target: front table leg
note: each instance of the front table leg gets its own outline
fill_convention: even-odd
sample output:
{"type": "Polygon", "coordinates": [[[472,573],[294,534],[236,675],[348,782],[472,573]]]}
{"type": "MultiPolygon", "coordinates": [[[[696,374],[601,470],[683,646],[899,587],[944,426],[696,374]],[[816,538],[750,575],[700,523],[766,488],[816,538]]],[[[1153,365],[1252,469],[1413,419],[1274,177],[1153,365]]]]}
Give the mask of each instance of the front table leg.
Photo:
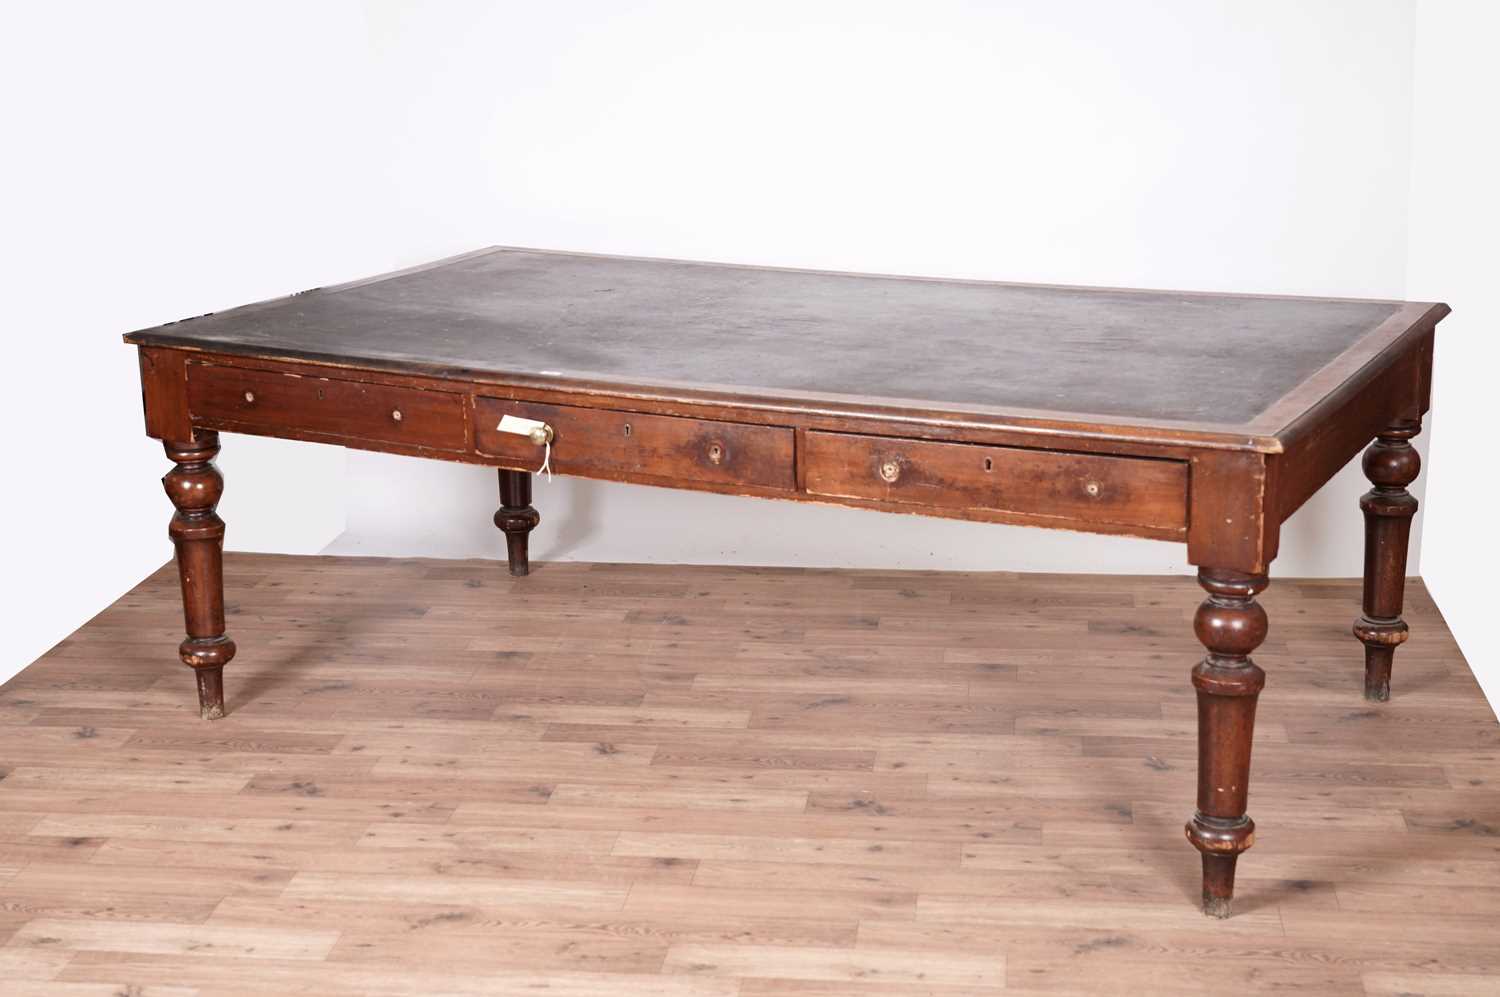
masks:
{"type": "Polygon", "coordinates": [[[174,543],[182,591],[187,638],[180,644],[180,660],[195,670],[202,718],[213,719],[225,716],[222,680],[223,667],[233,658],[237,647],[225,633],[222,569],[222,546],[226,527],[215,511],[223,489],[223,478],[211,461],[220,451],[217,432],[199,431],[197,441],[183,442],[164,441],[165,452],[176,466],[163,477],[163,486],[176,509],[168,531],[174,543]]]}
{"type": "Polygon", "coordinates": [[[506,534],[510,575],[523,576],[529,574],[529,559],[528,552],[529,534],[540,522],[539,512],[531,506],[532,494],[532,472],[506,469],[498,469],[501,506],[494,516],[495,525],[506,534]]]}
{"type": "Polygon", "coordinates": [[[1202,854],[1202,892],[1204,913],[1220,918],[1229,917],[1237,857],[1253,843],[1254,824],[1246,814],[1252,737],[1257,697],[1264,684],[1264,673],[1248,656],[1267,636],[1267,616],[1254,597],[1267,586],[1267,576],[1204,568],[1199,571],[1199,583],[1209,594],[1195,614],[1194,629],[1208,653],[1191,674],[1197,692],[1199,749],[1197,811],[1186,827],[1187,838],[1202,854]]]}
{"type": "Polygon", "coordinates": [[[1408,638],[1408,628],[1402,617],[1404,588],[1410,527],[1419,502],[1406,489],[1420,471],[1420,457],[1409,441],[1422,429],[1419,419],[1399,422],[1381,432],[1363,456],[1362,468],[1374,487],[1359,499],[1366,526],[1362,615],[1354,624],[1353,633],[1366,646],[1365,699],[1382,702],[1389,699],[1392,662],[1396,648],[1408,638]]]}

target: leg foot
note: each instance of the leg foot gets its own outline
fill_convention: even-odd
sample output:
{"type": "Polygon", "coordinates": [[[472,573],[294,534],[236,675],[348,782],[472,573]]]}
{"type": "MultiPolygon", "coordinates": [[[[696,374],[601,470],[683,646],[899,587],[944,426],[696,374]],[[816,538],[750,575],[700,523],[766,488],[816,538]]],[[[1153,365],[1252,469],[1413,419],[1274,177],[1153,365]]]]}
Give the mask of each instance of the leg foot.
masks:
{"type": "Polygon", "coordinates": [[[1387,702],[1390,698],[1390,682],[1395,646],[1371,646],[1365,635],[1360,629],[1362,620],[1356,623],[1356,634],[1362,641],[1366,641],[1366,658],[1364,692],[1364,699],[1373,702],[1387,702]]]}
{"type": "Polygon", "coordinates": [[[214,510],[222,494],[223,479],[211,460],[220,451],[217,433],[204,431],[195,442],[164,442],[166,454],[176,465],[163,479],[163,485],[176,510],[168,530],[175,548],[181,586],[187,637],[178,648],[181,661],[196,672],[201,717],[214,720],[225,715],[222,681],[223,668],[237,652],[234,642],[225,635],[222,571],[222,548],[225,526],[214,510]]]}
{"type": "Polygon", "coordinates": [[[1420,456],[1409,442],[1421,429],[1420,420],[1405,420],[1385,429],[1365,452],[1361,466],[1374,487],[1360,499],[1366,527],[1362,616],[1354,622],[1353,632],[1366,648],[1365,699],[1381,702],[1389,700],[1391,672],[1395,650],[1408,638],[1408,628],[1402,615],[1410,524],[1419,503],[1406,489],[1420,471],[1420,456]]]}
{"type": "Polygon", "coordinates": [[[1204,914],[1221,919],[1228,918],[1231,914],[1235,869],[1238,855],[1234,854],[1225,855],[1205,853],[1201,856],[1202,862],[1202,903],[1204,914]]]}
{"type": "Polygon", "coordinates": [[[529,574],[529,533],[539,524],[540,516],[536,509],[531,506],[532,488],[531,472],[501,469],[498,471],[501,506],[494,516],[494,522],[506,535],[510,575],[523,576],[529,574]]]}
{"type": "Polygon", "coordinates": [[[1191,674],[1198,701],[1199,755],[1197,809],[1185,828],[1188,839],[1202,854],[1202,899],[1204,913],[1217,917],[1229,917],[1237,856],[1253,844],[1254,824],[1246,814],[1251,747],[1256,704],[1265,674],[1248,656],[1264,639],[1267,632],[1266,614],[1253,597],[1267,586],[1267,577],[1205,568],[1199,571],[1199,582],[1209,594],[1193,619],[1196,633],[1208,652],[1191,674]]]}
{"type": "Polygon", "coordinates": [[[220,719],[225,716],[223,689],[223,667],[201,667],[195,670],[200,706],[200,717],[205,720],[220,719]]]}

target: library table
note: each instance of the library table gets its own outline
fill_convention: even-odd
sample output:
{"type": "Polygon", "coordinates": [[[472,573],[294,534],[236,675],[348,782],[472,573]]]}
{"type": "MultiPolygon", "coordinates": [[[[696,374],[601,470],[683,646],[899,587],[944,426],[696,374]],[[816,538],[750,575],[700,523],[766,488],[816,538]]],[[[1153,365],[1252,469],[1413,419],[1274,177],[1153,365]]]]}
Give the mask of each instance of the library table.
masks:
{"type": "MultiPolygon", "coordinates": [[[[1387,699],[1394,651],[1408,636],[1401,603],[1418,455],[1410,444],[1428,407],[1434,326],[1449,310],[1444,304],[1091,288],[891,277],[494,248],[379,277],[301,293],[126,335],[138,348],[146,427],[176,465],[164,476],[187,625],[179,656],[196,674],[202,716],[224,716],[223,669],[236,652],[223,620],[219,432],[250,433],[496,467],[511,574],[527,574],[527,536],[540,519],[531,502],[532,475],[546,462],[559,473],[661,486],[1182,542],[1207,596],[1194,615],[1194,632],[1208,652],[1190,673],[1199,704],[1198,804],[1185,833],[1202,855],[1204,911],[1227,917],[1237,858],[1254,840],[1246,807],[1253,720],[1265,673],[1249,657],[1268,632],[1260,603],[1282,522],[1367,443],[1362,465],[1373,486],[1360,501],[1366,528],[1363,611],[1352,627],[1365,649],[1364,697],[1387,699]]],[[[996,620],[995,645],[1005,646],[1004,619],[996,620]]]]}

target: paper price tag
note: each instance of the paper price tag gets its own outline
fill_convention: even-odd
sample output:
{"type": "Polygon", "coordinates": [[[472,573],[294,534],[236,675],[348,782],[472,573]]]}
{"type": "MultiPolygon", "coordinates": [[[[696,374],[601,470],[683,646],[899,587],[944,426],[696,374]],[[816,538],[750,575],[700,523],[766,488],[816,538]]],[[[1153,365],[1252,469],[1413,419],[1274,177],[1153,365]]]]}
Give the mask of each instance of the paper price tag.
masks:
{"type": "Polygon", "coordinates": [[[545,431],[546,426],[544,422],[507,414],[502,417],[497,427],[497,431],[530,437],[533,432],[540,431],[545,431]]]}
{"type": "Polygon", "coordinates": [[[526,437],[544,447],[544,461],[535,473],[540,474],[545,473],[549,482],[552,477],[550,461],[551,431],[545,422],[508,414],[503,416],[497,426],[497,431],[526,437]]]}

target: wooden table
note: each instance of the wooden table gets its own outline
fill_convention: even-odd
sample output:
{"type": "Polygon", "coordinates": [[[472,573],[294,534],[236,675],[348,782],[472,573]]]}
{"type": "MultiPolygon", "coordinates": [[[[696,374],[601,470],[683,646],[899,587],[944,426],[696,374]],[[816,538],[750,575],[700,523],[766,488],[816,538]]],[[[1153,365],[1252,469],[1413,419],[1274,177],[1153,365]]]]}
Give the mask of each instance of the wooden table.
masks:
{"type": "Polygon", "coordinates": [[[527,574],[527,536],[540,519],[531,502],[531,477],[548,450],[556,472],[617,481],[1184,542],[1206,594],[1193,625],[1208,654],[1191,670],[1199,707],[1199,799],[1186,836],[1202,853],[1204,911],[1228,916],[1237,856],[1254,840],[1246,805],[1254,709],[1265,675],[1249,656],[1267,635],[1267,617],[1254,597],[1265,588],[1282,522],[1366,444],[1364,607],[1352,629],[1365,648],[1365,698],[1387,700],[1394,651],[1408,636],[1401,605],[1418,455],[1410,444],[1428,407],[1434,326],[1449,310],[1441,304],[1080,288],[869,276],[493,248],[406,271],[217,313],[125,336],[139,351],[147,434],[162,440],[174,468],[165,476],[187,625],[179,657],[196,672],[202,716],[224,716],[222,670],[236,652],[224,626],[218,432],[228,430],[499,467],[498,525],[507,538],[511,574],[527,574]],[[535,421],[534,438],[497,429],[506,415],[535,421]]]}

